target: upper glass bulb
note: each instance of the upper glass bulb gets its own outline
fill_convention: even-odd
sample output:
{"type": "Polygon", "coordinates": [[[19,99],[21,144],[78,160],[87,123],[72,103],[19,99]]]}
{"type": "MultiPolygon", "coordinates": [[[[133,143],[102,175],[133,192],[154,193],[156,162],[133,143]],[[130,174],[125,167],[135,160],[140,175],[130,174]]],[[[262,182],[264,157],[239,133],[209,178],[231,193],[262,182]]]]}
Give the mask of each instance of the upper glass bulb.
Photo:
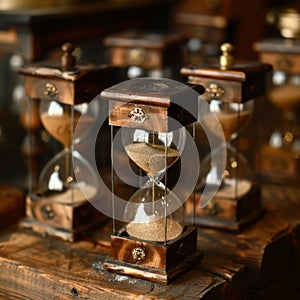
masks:
{"type": "Polygon", "coordinates": [[[47,131],[49,133],[66,148],[70,147],[72,143],[72,139],[75,138],[73,142],[77,143],[84,137],[93,125],[97,115],[98,111],[98,107],[96,101],[91,104],[84,103],[76,105],[72,105],[64,104],[54,101],[42,100],[40,104],[40,112],[41,120],[43,125],[47,131]],[[76,127],[78,122],[80,118],[80,125],[77,129],[76,127]],[[74,135],[75,127],[76,128],[76,138],[74,135]]]}
{"type": "Polygon", "coordinates": [[[254,101],[252,100],[242,104],[238,103],[229,103],[223,102],[216,100],[211,100],[209,108],[211,113],[215,113],[220,123],[221,127],[220,129],[218,125],[214,120],[214,119],[209,112],[203,116],[203,120],[215,136],[220,137],[223,131],[226,142],[235,138],[236,138],[239,133],[246,127],[249,122],[251,118],[254,106],[254,101]]]}
{"type": "Polygon", "coordinates": [[[157,177],[165,172],[167,168],[168,168],[176,162],[182,153],[186,139],[186,133],[185,128],[181,128],[175,131],[166,133],[164,132],[153,132],[142,129],[130,128],[121,128],[122,132],[122,141],[126,152],[129,157],[133,161],[150,177],[157,177]]]}

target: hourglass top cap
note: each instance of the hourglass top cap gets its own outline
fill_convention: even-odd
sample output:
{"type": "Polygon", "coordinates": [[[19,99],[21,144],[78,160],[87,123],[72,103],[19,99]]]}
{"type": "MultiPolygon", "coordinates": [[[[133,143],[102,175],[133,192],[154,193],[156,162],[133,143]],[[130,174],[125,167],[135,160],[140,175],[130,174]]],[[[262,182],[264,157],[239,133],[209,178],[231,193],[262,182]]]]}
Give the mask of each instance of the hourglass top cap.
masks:
{"type": "Polygon", "coordinates": [[[256,61],[238,60],[233,58],[233,46],[228,43],[223,43],[220,48],[221,54],[219,58],[214,58],[205,62],[186,66],[181,69],[181,74],[188,77],[188,82],[204,85],[206,91],[203,95],[203,99],[210,100],[217,96],[219,100],[226,102],[235,102],[240,103],[251,99],[264,93],[265,89],[265,77],[267,73],[272,70],[272,66],[269,64],[263,63],[256,61]],[[218,86],[218,90],[215,93],[215,87],[212,92],[211,84],[218,86]]]}
{"type": "Polygon", "coordinates": [[[171,121],[173,119],[183,126],[196,121],[198,116],[198,96],[204,92],[204,87],[202,86],[196,91],[191,87],[186,84],[181,83],[174,80],[163,78],[154,78],[147,77],[143,78],[137,78],[125,81],[103,90],[101,94],[101,99],[110,101],[109,121],[111,125],[131,127],[137,127],[157,131],[168,131],[172,130],[171,121]],[[138,112],[143,115],[137,115],[138,112]]]}
{"type": "Polygon", "coordinates": [[[185,39],[184,35],[175,32],[151,31],[143,29],[133,29],[111,34],[104,39],[104,44],[110,48],[111,54],[111,63],[115,66],[121,67],[132,66],[138,66],[150,70],[154,68],[158,68],[160,69],[169,66],[179,65],[183,60],[183,46],[185,39]]]}
{"type": "Polygon", "coordinates": [[[30,63],[19,69],[19,73],[23,75],[29,75],[37,77],[59,79],[69,81],[75,81],[79,80],[83,77],[86,77],[87,75],[97,73],[96,75],[105,78],[106,74],[105,74],[108,70],[117,69],[107,65],[101,65],[99,66],[86,61],[77,60],[74,54],[74,50],[77,48],[72,43],[66,42],[61,47],[62,54],[60,60],[46,60],[34,63],[30,63]]]}
{"type": "Polygon", "coordinates": [[[267,72],[272,70],[272,66],[269,64],[262,63],[258,61],[246,60],[235,59],[233,55],[234,47],[231,43],[225,43],[220,46],[220,54],[219,58],[214,58],[208,59],[204,62],[189,65],[182,67],[180,71],[182,75],[187,76],[204,77],[208,77],[216,79],[222,79],[230,81],[234,81],[243,82],[259,74],[267,72]]]}
{"type": "Polygon", "coordinates": [[[75,47],[69,43],[65,43],[62,47],[63,52],[61,60],[57,60],[51,61],[47,60],[36,63],[30,63],[19,69],[19,73],[25,77],[24,82],[25,93],[28,97],[42,99],[55,100],[65,104],[74,105],[92,101],[102,90],[115,83],[116,73],[117,71],[115,67],[105,65],[97,66],[93,64],[80,61],[75,62],[75,57],[71,54],[75,47]]]}

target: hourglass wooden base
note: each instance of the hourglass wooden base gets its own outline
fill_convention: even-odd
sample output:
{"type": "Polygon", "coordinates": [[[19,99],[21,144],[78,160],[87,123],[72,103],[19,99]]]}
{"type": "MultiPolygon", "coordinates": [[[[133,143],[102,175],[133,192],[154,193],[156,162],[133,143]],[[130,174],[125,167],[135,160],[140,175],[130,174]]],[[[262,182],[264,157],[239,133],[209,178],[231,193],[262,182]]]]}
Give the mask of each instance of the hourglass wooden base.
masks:
{"type": "Polygon", "coordinates": [[[190,224],[195,222],[195,224],[203,226],[228,230],[233,231],[239,231],[262,216],[263,212],[260,199],[260,190],[256,187],[252,187],[248,193],[234,199],[222,195],[214,197],[204,208],[200,208],[198,204],[201,198],[201,193],[196,193],[194,197],[193,194],[187,201],[185,206],[186,220],[190,224]],[[194,202],[195,200],[195,219],[193,212],[194,202]]]}
{"type": "Polygon", "coordinates": [[[180,236],[175,239],[170,241],[166,244],[162,243],[153,243],[146,241],[137,240],[130,238],[125,230],[124,230],[117,235],[111,235],[112,259],[105,262],[104,267],[108,271],[120,274],[148,280],[159,283],[167,284],[176,277],[189,269],[195,264],[200,261],[202,255],[201,251],[197,250],[197,229],[194,227],[187,227],[180,236]]]}
{"type": "Polygon", "coordinates": [[[270,182],[279,183],[298,184],[299,180],[300,168],[300,157],[297,157],[296,155],[285,149],[279,148],[275,148],[265,144],[262,148],[260,161],[261,166],[261,170],[263,177],[263,179],[270,182]]]}
{"type": "Polygon", "coordinates": [[[24,228],[29,228],[39,233],[57,237],[72,242],[78,239],[87,233],[90,234],[91,230],[96,228],[107,219],[104,215],[99,212],[94,206],[87,201],[83,201],[75,204],[54,202],[46,198],[42,199],[36,200],[29,196],[26,197],[26,217],[20,222],[20,226],[24,228]]]}

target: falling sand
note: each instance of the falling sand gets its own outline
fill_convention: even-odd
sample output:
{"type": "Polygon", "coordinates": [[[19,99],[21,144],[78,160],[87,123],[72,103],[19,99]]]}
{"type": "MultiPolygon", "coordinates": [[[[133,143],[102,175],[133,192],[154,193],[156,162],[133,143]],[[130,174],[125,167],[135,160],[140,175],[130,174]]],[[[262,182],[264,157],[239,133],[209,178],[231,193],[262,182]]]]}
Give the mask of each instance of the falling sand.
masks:
{"type": "MultiPolygon", "coordinates": [[[[142,169],[148,174],[156,175],[152,173],[157,173],[165,168],[165,145],[152,145],[145,143],[131,143],[133,144],[125,145],[125,149],[131,159],[142,169]]],[[[168,167],[176,161],[180,155],[179,151],[168,147],[167,150],[167,158],[166,163],[168,167]]]]}

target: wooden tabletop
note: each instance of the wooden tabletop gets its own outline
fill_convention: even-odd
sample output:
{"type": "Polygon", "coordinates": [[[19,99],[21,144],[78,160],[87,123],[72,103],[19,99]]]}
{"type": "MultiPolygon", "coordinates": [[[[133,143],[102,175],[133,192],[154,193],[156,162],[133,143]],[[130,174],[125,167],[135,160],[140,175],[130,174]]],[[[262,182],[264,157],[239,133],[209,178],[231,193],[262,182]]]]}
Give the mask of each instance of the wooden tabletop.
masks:
{"type": "Polygon", "coordinates": [[[283,295],[291,299],[296,299],[300,296],[297,290],[297,283],[300,277],[297,271],[300,255],[300,222],[299,207],[300,199],[299,188],[274,185],[268,185],[263,190],[263,201],[266,212],[264,217],[238,234],[218,230],[198,228],[198,248],[203,249],[204,255],[197,265],[176,279],[170,285],[164,285],[120,275],[109,273],[103,269],[103,263],[110,255],[110,234],[112,229],[110,220],[101,228],[85,239],[72,243],[65,242],[52,237],[43,237],[35,233],[15,227],[3,229],[0,239],[0,299],[135,299],[139,297],[145,299],[265,299],[271,296],[274,299],[282,299],[283,295]]]}

